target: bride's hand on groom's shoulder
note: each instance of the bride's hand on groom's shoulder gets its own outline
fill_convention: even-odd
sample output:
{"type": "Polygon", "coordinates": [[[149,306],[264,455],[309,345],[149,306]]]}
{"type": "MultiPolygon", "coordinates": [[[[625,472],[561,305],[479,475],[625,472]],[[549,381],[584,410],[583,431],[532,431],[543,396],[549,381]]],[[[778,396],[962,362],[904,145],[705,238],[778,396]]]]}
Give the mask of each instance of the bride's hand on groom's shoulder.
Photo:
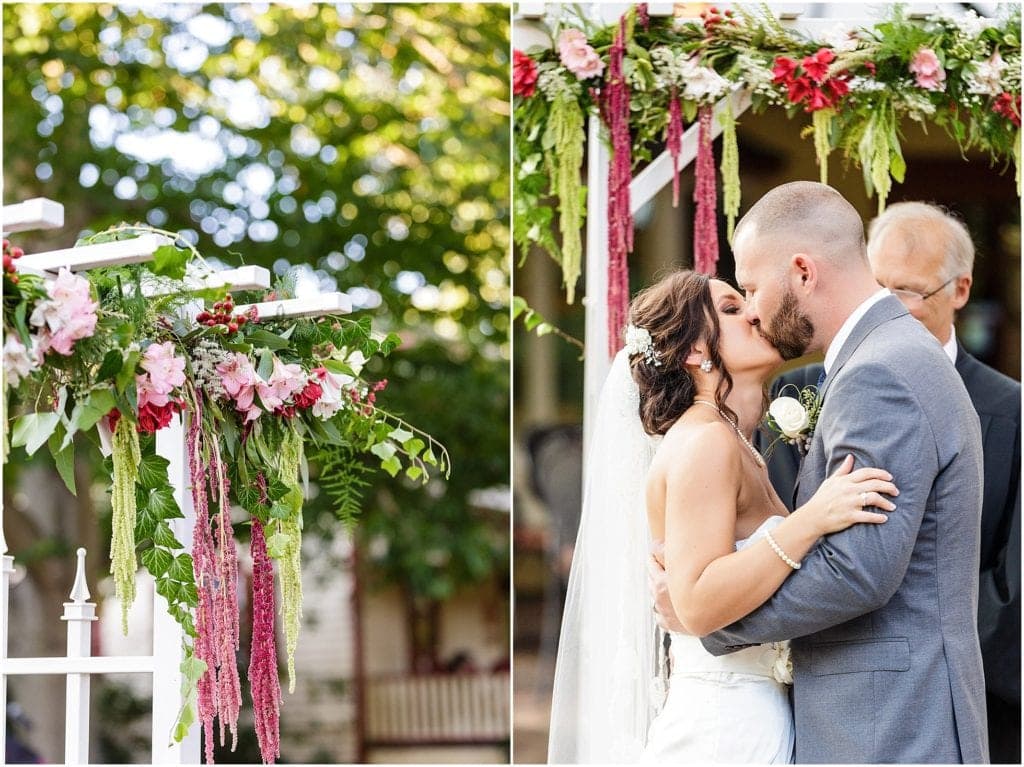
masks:
{"type": "Polygon", "coordinates": [[[648,559],[648,583],[653,605],[653,609],[659,626],[665,631],[675,633],[688,633],[676,614],[669,595],[667,573],[664,566],[664,542],[655,542],[651,547],[651,553],[648,559]]]}
{"type": "Polygon", "coordinates": [[[820,536],[841,531],[859,523],[881,524],[888,518],[878,510],[893,512],[897,506],[886,496],[897,497],[899,492],[890,473],[883,469],[870,467],[853,470],[854,458],[848,455],[833,475],[824,481],[811,499],[795,513],[808,519],[820,536]]]}

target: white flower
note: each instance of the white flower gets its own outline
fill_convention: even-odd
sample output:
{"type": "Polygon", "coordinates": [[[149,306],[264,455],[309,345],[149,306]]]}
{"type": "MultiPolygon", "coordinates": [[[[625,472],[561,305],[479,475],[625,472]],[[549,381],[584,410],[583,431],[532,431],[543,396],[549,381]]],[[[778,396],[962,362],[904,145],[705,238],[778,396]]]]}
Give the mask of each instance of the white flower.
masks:
{"type": "Polygon", "coordinates": [[[824,33],[822,40],[826,46],[832,48],[836,53],[849,52],[856,50],[859,40],[856,32],[852,30],[847,26],[840,23],[835,25],[824,33]]]}
{"type": "Polygon", "coordinates": [[[714,69],[707,67],[696,67],[692,75],[687,79],[684,91],[685,97],[695,101],[711,101],[716,100],[727,93],[731,87],[731,83],[717,73],[714,69]]]}
{"type": "Polygon", "coordinates": [[[769,413],[775,421],[784,436],[793,439],[799,438],[810,423],[810,416],[800,401],[792,397],[782,396],[772,401],[769,407],[769,413]]]}
{"type": "Polygon", "coordinates": [[[979,16],[973,9],[967,11],[961,16],[953,16],[949,17],[959,30],[964,37],[972,39],[977,38],[984,30],[996,25],[995,20],[979,16]]]}
{"type": "Polygon", "coordinates": [[[3,369],[6,375],[8,385],[15,387],[25,378],[38,368],[39,362],[33,344],[33,352],[26,348],[14,333],[9,333],[3,348],[3,369]]]}
{"type": "Polygon", "coordinates": [[[638,355],[642,354],[646,355],[649,350],[653,350],[653,342],[650,332],[644,328],[630,324],[626,329],[625,338],[625,347],[630,356],[638,355]]]}
{"type": "Polygon", "coordinates": [[[997,96],[1002,92],[1001,77],[1007,65],[997,51],[987,60],[974,63],[968,71],[966,78],[969,92],[991,96],[997,96]]]}
{"type": "Polygon", "coordinates": [[[774,662],[772,666],[772,676],[781,684],[793,684],[793,666],[791,656],[790,645],[788,641],[772,643],[776,653],[774,662]]]}

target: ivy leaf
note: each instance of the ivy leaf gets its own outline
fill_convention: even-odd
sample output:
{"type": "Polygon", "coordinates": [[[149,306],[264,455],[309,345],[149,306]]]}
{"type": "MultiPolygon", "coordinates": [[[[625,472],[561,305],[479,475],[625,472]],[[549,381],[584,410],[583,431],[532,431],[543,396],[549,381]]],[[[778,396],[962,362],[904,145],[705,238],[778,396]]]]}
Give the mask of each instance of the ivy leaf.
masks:
{"type": "Polygon", "coordinates": [[[183,582],[188,582],[193,580],[193,561],[191,555],[183,553],[174,557],[172,562],[167,571],[168,577],[183,582]]]}
{"type": "Polygon", "coordinates": [[[173,555],[165,548],[155,546],[148,549],[142,553],[141,558],[144,565],[147,569],[154,577],[159,579],[166,573],[174,560],[173,555]]]}
{"type": "Polygon", "coordinates": [[[64,447],[68,444],[76,431],[89,431],[96,423],[116,406],[116,398],[110,389],[105,388],[91,391],[84,401],[79,401],[73,409],[67,434],[64,441],[64,447]]]}
{"type": "Polygon", "coordinates": [[[285,556],[290,542],[290,537],[282,533],[276,533],[267,539],[267,545],[268,555],[274,559],[280,559],[285,556]]]}
{"type": "Polygon", "coordinates": [[[152,262],[147,266],[155,275],[168,277],[172,279],[180,280],[184,278],[189,255],[189,251],[170,245],[160,246],[154,253],[152,262]]]}
{"type": "Polygon", "coordinates": [[[423,473],[421,468],[414,465],[407,468],[405,473],[408,478],[413,480],[417,480],[421,477],[423,473]]]}
{"type": "Polygon", "coordinates": [[[65,446],[61,446],[65,436],[64,426],[59,425],[48,440],[48,447],[54,459],[55,465],[63,481],[72,495],[77,495],[74,471],[74,443],[70,442],[65,446]]]}
{"type": "Polygon", "coordinates": [[[117,374],[115,381],[116,388],[119,393],[124,393],[128,386],[135,382],[135,374],[136,368],[141,357],[141,352],[136,350],[128,353],[124,358],[123,366],[117,374]]]}
{"type": "Polygon", "coordinates": [[[31,456],[48,440],[60,421],[60,414],[56,412],[50,413],[33,413],[20,416],[15,422],[12,432],[11,447],[25,447],[26,453],[31,456]]]}
{"type": "Polygon", "coordinates": [[[154,454],[149,454],[144,456],[139,466],[139,484],[144,488],[153,489],[167,486],[168,478],[167,469],[169,465],[169,461],[161,456],[154,454]]]}
{"type": "Polygon", "coordinates": [[[374,445],[370,448],[372,453],[383,460],[387,460],[394,457],[396,450],[396,446],[390,442],[383,442],[374,445]]]}
{"type": "Polygon", "coordinates": [[[407,441],[403,442],[403,448],[410,457],[416,457],[424,448],[426,446],[424,441],[418,438],[414,438],[407,441]]]}
{"type": "Polygon", "coordinates": [[[391,477],[395,477],[401,470],[401,461],[395,456],[389,457],[391,458],[386,459],[381,462],[381,468],[385,470],[391,477]]]}
{"type": "Polygon", "coordinates": [[[152,539],[155,545],[169,548],[178,549],[182,548],[182,544],[178,541],[170,527],[165,521],[159,521],[156,525],[152,535],[152,539]]]}
{"type": "Polygon", "coordinates": [[[190,655],[181,662],[180,670],[184,677],[192,682],[198,682],[208,669],[207,664],[202,660],[190,655]]]}
{"type": "Polygon", "coordinates": [[[101,381],[112,380],[121,370],[124,364],[124,360],[121,351],[117,349],[111,349],[104,357],[99,369],[96,374],[96,380],[101,381]]]}
{"type": "Polygon", "coordinates": [[[389,437],[399,443],[404,443],[410,440],[414,437],[413,433],[400,428],[396,428],[389,433],[389,437]]]}

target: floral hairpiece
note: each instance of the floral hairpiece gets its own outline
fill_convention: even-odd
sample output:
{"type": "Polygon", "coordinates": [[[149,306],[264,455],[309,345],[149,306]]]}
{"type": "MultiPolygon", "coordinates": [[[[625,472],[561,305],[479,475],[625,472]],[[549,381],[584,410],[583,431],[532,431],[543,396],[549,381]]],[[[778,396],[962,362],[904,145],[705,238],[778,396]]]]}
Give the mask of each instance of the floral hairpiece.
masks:
{"type": "Polygon", "coordinates": [[[626,327],[625,338],[625,347],[630,356],[643,355],[646,363],[658,368],[662,363],[655,348],[651,334],[647,329],[630,324],[626,327]]]}

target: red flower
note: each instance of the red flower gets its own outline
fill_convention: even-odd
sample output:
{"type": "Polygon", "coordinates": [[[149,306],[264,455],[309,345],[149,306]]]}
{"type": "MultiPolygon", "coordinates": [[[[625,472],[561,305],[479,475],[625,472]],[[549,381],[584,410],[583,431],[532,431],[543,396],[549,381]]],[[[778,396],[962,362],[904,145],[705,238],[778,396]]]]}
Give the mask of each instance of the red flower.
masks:
{"type": "Polygon", "coordinates": [[[112,434],[115,431],[121,416],[119,409],[113,408],[105,417],[107,420],[107,425],[112,434]]]}
{"type": "Polygon", "coordinates": [[[779,57],[775,59],[772,71],[774,76],[773,81],[774,84],[787,83],[793,78],[799,65],[796,61],[787,57],[779,57]]]}
{"type": "Polygon", "coordinates": [[[291,418],[295,416],[296,409],[294,405],[287,405],[276,408],[273,412],[274,415],[287,418],[291,418]]]}
{"type": "Polygon", "coordinates": [[[807,101],[806,112],[812,112],[832,106],[832,102],[821,88],[811,88],[810,97],[807,101]]]}
{"type": "Polygon", "coordinates": [[[294,401],[295,406],[301,409],[307,409],[313,406],[319,400],[323,393],[322,387],[313,380],[309,380],[306,385],[299,394],[295,396],[294,401]]]}
{"type": "Polygon", "coordinates": [[[841,98],[849,93],[849,86],[845,78],[839,77],[835,77],[828,80],[825,84],[832,92],[831,106],[837,103],[841,98]]]}
{"type": "Polygon", "coordinates": [[[182,401],[171,400],[166,405],[158,406],[148,402],[139,409],[138,424],[138,431],[144,433],[153,433],[167,426],[170,422],[173,415],[183,409],[184,405],[182,401]]]}
{"type": "Polygon", "coordinates": [[[1021,95],[1014,95],[1008,92],[1003,92],[998,96],[993,104],[992,109],[994,112],[1003,116],[1010,120],[1017,127],[1021,127],[1021,95]]]}
{"type": "Polygon", "coordinates": [[[870,73],[873,77],[877,75],[877,68],[873,61],[866,61],[863,65],[870,73]]]}
{"type": "Polygon", "coordinates": [[[513,83],[513,94],[528,98],[535,94],[538,74],[536,61],[519,50],[514,50],[513,83]]]}
{"type": "Polygon", "coordinates": [[[787,84],[789,100],[793,103],[799,103],[809,96],[814,89],[810,79],[806,76],[803,76],[790,80],[787,84]]]}
{"type": "Polygon", "coordinates": [[[816,53],[811,56],[804,57],[802,62],[805,72],[817,83],[822,83],[827,76],[829,64],[835,59],[834,53],[830,50],[826,48],[821,48],[816,53]]]}

